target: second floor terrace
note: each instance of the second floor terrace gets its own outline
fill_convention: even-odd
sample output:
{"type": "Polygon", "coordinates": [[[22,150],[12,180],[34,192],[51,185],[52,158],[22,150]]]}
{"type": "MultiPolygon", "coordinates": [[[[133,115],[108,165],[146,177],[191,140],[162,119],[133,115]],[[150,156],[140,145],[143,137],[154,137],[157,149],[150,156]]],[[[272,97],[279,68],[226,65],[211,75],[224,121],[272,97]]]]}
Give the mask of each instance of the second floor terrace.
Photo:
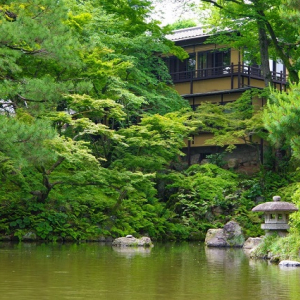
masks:
{"type": "MultiPolygon", "coordinates": [[[[181,60],[174,56],[169,57],[165,59],[172,79],[176,89],[181,95],[198,93],[198,94],[217,91],[250,88],[254,87],[259,88],[265,87],[264,78],[261,68],[253,59],[249,60],[246,49],[238,48],[240,49],[229,48],[224,45],[220,45],[208,42],[209,35],[204,33],[200,27],[184,29],[175,31],[170,37],[176,44],[184,49],[188,54],[188,58],[181,60]]],[[[275,61],[269,60],[272,80],[274,87],[280,90],[284,90],[287,82],[287,74],[286,69],[280,61],[275,61]]]]}
{"type": "MultiPolygon", "coordinates": [[[[255,66],[242,63],[236,63],[238,64],[231,63],[230,65],[214,66],[214,67],[195,69],[197,68],[182,71],[170,72],[171,77],[174,84],[181,94],[191,94],[196,93],[236,89],[247,88],[264,88],[264,76],[262,73],[260,66],[255,66]]],[[[287,83],[287,74],[282,70],[280,71],[271,71],[272,84],[279,90],[284,90],[287,83]]]]}

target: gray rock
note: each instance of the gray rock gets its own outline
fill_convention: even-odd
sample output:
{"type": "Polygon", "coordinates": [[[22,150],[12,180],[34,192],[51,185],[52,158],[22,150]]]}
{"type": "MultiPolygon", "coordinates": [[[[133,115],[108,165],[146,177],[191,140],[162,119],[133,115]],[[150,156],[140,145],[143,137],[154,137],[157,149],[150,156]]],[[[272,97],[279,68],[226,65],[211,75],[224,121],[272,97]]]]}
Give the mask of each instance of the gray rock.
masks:
{"type": "Polygon", "coordinates": [[[233,158],[229,159],[228,159],[227,163],[229,169],[230,168],[234,169],[237,168],[239,165],[239,159],[233,158]]]}
{"type": "Polygon", "coordinates": [[[106,240],[105,236],[99,236],[97,240],[100,242],[105,242],[106,240]]]}
{"type": "Polygon", "coordinates": [[[288,267],[300,267],[300,262],[296,261],[286,260],[284,260],[280,262],[279,265],[279,266],[288,267]]]}
{"type": "Polygon", "coordinates": [[[132,236],[128,236],[124,237],[121,237],[116,239],[112,242],[112,246],[125,247],[149,247],[153,246],[151,239],[148,237],[143,237],[139,239],[136,238],[132,236]]]}
{"type": "Polygon", "coordinates": [[[27,232],[22,238],[23,241],[33,241],[37,240],[37,235],[33,232],[27,232]]]}
{"type": "Polygon", "coordinates": [[[224,230],[222,229],[209,229],[207,232],[207,234],[205,240],[205,244],[209,247],[226,247],[227,245],[226,239],[224,235],[224,230]]]}
{"type": "Polygon", "coordinates": [[[242,247],[245,241],[245,239],[242,233],[241,228],[237,222],[233,221],[228,221],[230,222],[226,223],[223,229],[209,229],[206,236],[205,240],[205,244],[209,247],[242,247]]]}
{"type": "Polygon", "coordinates": [[[113,242],[114,238],[113,240],[113,237],[109,236],[105,238],[105,242],[113,242]]]}
{"type": "Polygon", "coordinates": [[[223,209],[219,206],[218,206],[214,208],[213,207],[212,212],[214,216],[218,216],[222,214],[224,214],[224,213],[223,209]]]}
{"type": "Polygon", "coordinates": [[[270,260],[271,263],[279,263],[280,259],[280,256],[276,255],[275,255],[271,257],[270,260]]]}
{"type": "Polygon", "coordinates": [[[200,163],[202,165],[211,163],[210,162],[210,160],[208,159],[202,159],[200,163]]]}
{"type": "Polygon", "coordinates": [[[225,224],[224,229],[224,234],[226,238],[227,243],[232,247],[242,247],[245,241],[244,234],[243,236],[242,230],[240,226],[237,222],[233,221],[229,221],[229,222],[225,224]]]}
{"type": "Polygon", "coordinates": [[[263,238],[258,237],[252,238],[254,237],[249,237],[245,242],[243,246],[244,249],[252,249],[256,247],[262,242],[263,238]]]}
{"type": "Polygon", "coordinates": [[[200,154],[194,154],[196,155],[192,155],[191,158],[191,164],[199,164],[199,162],[200,154]]]}

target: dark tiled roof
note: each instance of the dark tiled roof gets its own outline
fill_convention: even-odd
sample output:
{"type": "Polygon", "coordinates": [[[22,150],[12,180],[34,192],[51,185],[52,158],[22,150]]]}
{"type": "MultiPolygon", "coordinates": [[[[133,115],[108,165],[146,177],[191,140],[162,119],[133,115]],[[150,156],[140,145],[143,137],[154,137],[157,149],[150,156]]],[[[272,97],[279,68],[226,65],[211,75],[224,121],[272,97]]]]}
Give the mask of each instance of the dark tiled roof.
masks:
{"type": "Polygon", "coordinates": [[[183,40],[200,37],[206,36],[209,34],[205,34],[203,31],[202,27],[190,27],[192,28],[187,28],[173,31],[173,34],[167,35],[166,37],[171,40],[174,41],[178,41],[183,40]]]}

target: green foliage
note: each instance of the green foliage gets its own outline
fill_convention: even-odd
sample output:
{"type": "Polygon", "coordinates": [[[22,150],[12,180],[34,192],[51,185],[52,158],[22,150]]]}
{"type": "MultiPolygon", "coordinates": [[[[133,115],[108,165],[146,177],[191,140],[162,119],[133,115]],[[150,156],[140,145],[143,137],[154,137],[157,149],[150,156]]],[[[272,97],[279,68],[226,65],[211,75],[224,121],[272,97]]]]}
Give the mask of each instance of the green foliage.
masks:
{"type": "Polygon", "coordinates": [[[264,238],[262,243],[256,248],[253,254],[255,257],[264,258],[270,257],[270,256],[279,258],[281,260],[299,260],[299,253],[300,243],[299,234],[292,233],[285,237],[279,237],[275,235],[268,236],[264,238]]]}
{"type": "Polygon", "coordinates": [[[100,224],[107,218],[99,209],[102,209],[103,204],[100,204],[95,201],[90,201],[86,202],[82,201],[67,203],[56,203],[51,205],[47,204],[18,201],[10,202],[1,204],[1,216],[0,229],[2,234],[15,236],[21,240],[26,233],[31,232],[35,233],[38,238],[51,241],[72,239],[73,240],[86,240],[93,239],[101,235],[107,234],[107,231],[100,228],[100,224]]]}
{"type": "Polygon", "coordinates": [[[268,103],[263,116],[265,128],[269,131],[269,139],[277,148],[284,147],[291,147],[294,155],[298,160],[300,156],[300,140],[298,135],[299,127],[299,96],[300,84],[291,84],[289,92],[279,92],[275,90],[272,90],[268,103]]]}
{"type": "MultiPolygon", "coordinates": [[[[171,170],[182,154],[183,140],[199,130],[208,130],[215,134],[215,144],[232,147],[237,140],[244,139],[248,144],[252,134],[262,135],[260,113],[254,114],[250,99],[261,94],[255,90],[250,91],[234,104],[223,106],[205,104],[196,112],[191,112],[187,104],[170,85],[170,75],[161,57],[174,54],[181,58],[186,57],[186,53],[164,37],[171,29],[161,29],[156,21],[147,21],[151,6],[149,1],[94,1],[64,1],[36,0],[31,2],[9,1],[0,5],[0,113],[0,234],[23,239],[26,234],[35,234],[43,240],[93,240],[103,236],[138,235],[147,234],[153,238],[186,239],[203,239],[208,228],[221,226],[232,217],[236,218],[250,235],[255,233],[259,219],[249,212],[256,196],[263,192],[262,185],[249,185],[239,192],[240,184],[236,174],[212,164],[200,166],[195,165],[182,172],[171,170]],[[164,195],[158,195],[159,185],[164,186],[164,195]]],[[[274,189],[285,184],[277,178],[268,184],[274,189]]]]}
{"type": "Polygon", "coordinates": [[[219,167],[220,167],[224,166],[226,162],[224,161],[224,157],[226,154],[225,150],[224,152],[220,153],[213,154],[207,155],[206,154],[206,159],[208,159],[211,164],[214,164],[218,166],[219,167]]]}
{"type": "Polygon", "coordinates": [[[186,116],[180,116],[180,112],[176,113],[170,113],[164,116],[157,115],[149,116],[144,116],[139,124],[119,131],[124,136],[126,140],[127,147],[116,147],[116,159],[112,166],[123,168],[125,167],[131,170],[137,170],[145,172],[152,172],[157,171],[168,165],[172,161],[176,161],[177,157],[184,154],[180,151],[184,144],[183,140],[193,128],[185,126],[186,116]]]}
{"type": "Polygon", "coordinates": [[[151,6],[149,1],[85,1],[84,5],[79,1],[67,0],[58,2],[47,0],[36,0],[31,2],[9,1],[0,5],[0,22],[1,26],[0,41],[0,125],[2,129],[0,135],[0,192],[1,220],[0,233],[21,238],[30,231],[47,240],[64,239],[82,240],[103,235],[118,235],[122,233],[147,233],[154,237],[160,237],[172,230],[168,224],[169,213],[155,197],[156,191],[154,187],[155,172],[167,166],[181,154],[182,141],[189,131],[179,113],[169,114],[189,105],[170,86],[170,77],[161,55],[177,54],[183,58],[187,54],[165,38],[168,29],[161,29],[156,21],[147,21],[151,6]],[[115,222],[113,216],[118,216],[115,222]]]}
{"type": "Polygon", "coordinates": [[[197,23],[192,19],[181,19],[167,26],[171,30],[176,30],[183,29],[191,27],[193,27],[197,26],[197,23]]]}
{"type": "MultiPolygon", "coordinates": [[[[288,236],[283,238],[275,235],[265,237],[263,242],[255,251],[254,255],[258,257],[262,257],[273,256],[282,259],[299,260],[300,238],[299,240],[300,228],[300,212],[295,212],[290,215],[290,224],[291,228],[288,236]]],[[[284,201],[293,201],[298,208],[300,204],[299,201],[299,182],[296,182],[289,185],[285,184],[285,186],[279,189],[279,193],[284,201]]]]}
{"type": "Polygon", "coordinates": [[[57,135],[54,129],[50,125],[49,121],[45,120],[40,120],[32,121],[30,115],[17,111],[17,117],[9,117],[0,114],[0,126],[2,129],[0,135],[1,142],[0,143],[0,152],[4,155],[8,156],[19,166],[30,165],[37,165],[44,164],[51,160],[55,159],[55,154],[49,149],[46,146],[47,141],[54,139],[57,135]]]}
{"type": "MultiPolygon", "coordinates": [[[[289,176],[284,176],[284,174],[279,174],[262,168],[260,172],[258,173],[256,178],[254,178],[254,181],[256,181],[256,186],[253,186],[256,190],[254,194],[256,193],[256,196],[261,196],[267,199],[272,199],[272,195],[273,196],[278,193],[278,190],[286,186],[292,182],[292,178],[287,177],[289,176]]],[[[251,188],[252,192],[254,192],[253,188],[252,190],[251,188]]]]}
{"type": "Polygon", "coordinates": [[[238,100],[231,103],[227,103],[226,105],[218,105],[210,103],[204,103],[198,107],[196,111],[190,113],[190,117],[188,122],[197,128],[197,131],[202,131],[214,133],[214,137],[206,141],[207,144],[214,144],[222,147],[226,147],[227,151],[230,151],[236,147],[235,145],[241,143],[241,141],[248,145],[257,147],[258,146],[253,137],[264,137],[265,135],[262,120],[262,115],[261,110],[256,110],[252,102],[253,98],[260,98],[266,96],[266,91],[262,91],[254,89],[244,92],[243,94],[238,100]]]}
{"type": "Polygon", "coordinates": [[[239,183],[240,192],[239,199],[239,207],[234,211],[235,219],[241,224],[243,224],[244,233],[248,236],[256,236],[264,234],[263,230],[260,229],[260,225],[263,221],[263,215],[251,212],[252,208],[261,202],[272,201],[272,197],[275,195],[280,195],[284,201],[291,201],[292,197],[297,189],[297,183],[294,183],[296,179],[292,173],[278,173],[271,171],[266,168],[262,167],[260,171],[250,178],[241,179],[239,183]]]}
{"type": "Polygon", "coordinates": [[[275,61],[280,59],[288,69],[290,78],[296,82],[300,81],[297,72],[299,69],[299,51],[298,47],[289,47],[292,45],[297,45],[299,41],[299,7],[293,5],[293,1],[277,0],[256,1],[252,0],[248,1],[241,1],[229,0],[225,1],[201,0],[200,8],[204,11],[206,18],[203,18],[212,31],[217,34],[209,41],[219,44],[229,45],[237,49],[246,46],[248,54],[246,60],[265,65],[268,69],[269,57],[275,61]],[[229,28],[231,32],[228,34],[229,28]]]}
{"type": "Polygon", "coordinates": [[[261,258],[267,258],[273,244],[277,242],[280,238],[275,234],[273,235],[271,235],[264,238],[262,243],[256,248],[253,254],[253,256],[261,258]]]}
{"type": "MultiPolygon", "coordinates": [[[[297,207],[298,209],[300,206],[299,195],[300,191],[300,187],[299,182],[297,182],[295,183],[290,185],[284,189],[283,190],[284,195],[285,195],[287,200],[292,200],[293,202],[297,207]]],[[[296,234],[300,234],[300,214],[299,212],[295,212],[290,215],[290,220],[292,231],[296,234]]]]}
{"type": "Polygon", "coordinates": [[[239,206],[234,212],[234,218],[242,227],[245,237],[251,237],[260,236],[264,234],[264,232],[261,228],[261,224],[263,221],[261,217],[256,213],[252,212],[251,209],[255,206],[254,202],[242,197],[239,200],[239,206]]]}
{"type": "Polygon", "coordinates": [[[232,171],[226,170],[212,164],[206,164],[204,165],[193,165],[183,172],[179,173],[173,171],[166,174],[160,174],[160,180],[164,181],[166,185],[165,194],[167,207],[175,213],[171,222],[177,222],[185,225],[191,231],[200,231],[203,237],[208,229],[221,227],[228,221],[233,219],[240,224],[246,237],[263,235],[265,232],[259,227],[263,221],[263,215],[252,212],[252,208],[260,202],[266,201],[270,201],[274,195],[280,194],[288,200],[298,187],[291,185],[289,190],[285,187],[293,181],[292,177],[285,177],[273,172],[262,169],[254,176],[250,177],[238,175],[232,171]]]}
{"type": "Polygon", "coordinates": [[[228,194],[233,193],[237,186],[237,179],[236,175],[229,171],[220,168],[212,164],[208,164],[204,165],[194,165],[189,168],[182,174],[172,172],[164,177],[170,181],[166,189],[172,189],[172,195],[167,203],[168,207],[173,210],[176,215],[173,217],[192,229],[202,231],[207,230],[210,226],[214,227],[220,225],[220,221],[224,223],[226,218],[224,215],[225,210],[232,209],[233,207],[231,200],[226,197],[228,194]],[[220,209],[223,213],[219,213],[220,209]]]}

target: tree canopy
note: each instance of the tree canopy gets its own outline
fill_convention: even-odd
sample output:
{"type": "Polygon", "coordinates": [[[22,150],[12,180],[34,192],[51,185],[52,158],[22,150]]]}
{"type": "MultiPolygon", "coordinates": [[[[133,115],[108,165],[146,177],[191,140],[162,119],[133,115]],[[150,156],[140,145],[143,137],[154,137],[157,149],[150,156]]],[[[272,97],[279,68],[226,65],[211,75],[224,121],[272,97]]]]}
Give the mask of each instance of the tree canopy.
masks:
{"type": "Polygon", "coordinates": [[[298,133],[299,133],[299,120],[300,116],[299,105],[299,94],[300,88],[299,84],[291,84],[289,92],[279,92],[275,90],[272,90],[268,104],[266,109],[264,112],[264,123],[266,128],[269,132],[269,138],[272,143],[278,148],[283,147],[291,147],[292,150],[295,157],[299,159],[300,157],[300,141],[298,133]]]}
{"type": "MultiPolygon", "coordinates": [[[[83,205],[101,206],[102,213],[107,207],[112,215],[117,214],[116,208],[124,205],[125,199],[131,203],[137,201],[135,208],[157,203],[153,184],[156,172],[170,164],[181,153],[182,139],[188,132],[181,119],[167,114],[187,107],[187,103],[170,87],[171,81],[161,55],[177,54],[180,58],[187,56],[184,51],[165,38],[167,31],[160,28],[157,22],[147,20],[151,7],[149,1],[78,1],[68,0],[64,1],[36,0],[27,3],[12,0],[0,5],[0,21],[1,25],[0,42],[0,118],[1,128],[0,155],[1,203],[4,215],[15,203],[26,210],[38,212],[38,220],[32,215],[24,226],[23,212],[19,217],[19,223],[13,223],[12,227],[28,226],[44,232],[44,236],[52,234],[54,218],[58,218],[67,235],[75,235],[70,226],[68,214],[84,213],[83,205]],[[172,133],[167,125],[171,121],[175,127],[172,133]],[[58,209],[65,206],[64,213],[58,209]],[[51,217],[51,208],[56,211],[51,217]],[[155,154],[156,158],[148,159],[155,154]]],[[[86,221],[79,226],[89,227],[94,234],[101,229],[96,223],[102,220],[86,221]]],[[[114,227],[115,221],[109,223],[108,227],[114,227]]],[[[149,213],[148,217],[153,218],[155,214],[149,213]]],[[[2,219],[7,220],[8,214],[2,219]]],[[[14,220],[18,217],[9,216],[14,220]]]]}
{"type": "MultiPolygon", "coordinates": [[[[176,164],[182,153],[183,140],[201,128],[215,133],[214,142],[220,145],[230,136],[230,145],[242,138],[248,143],[253,132],[262,133],[260,119],[252,117],[253,110],[244,109],[249,103],[247,97],[227,107],[231,110],[230,115],[218,106],[203,105],[202,110],[191,112],[187,101],[183,100],[174,89],[163,56],[175,55],[182,59],[187,57],[187,53],[164,37],[171,31],[169,27],[161,28],[158,22],[149,18],[152,8],[150,0],[90,0],[86,1],[70,0],[59,1],[33,0],[27,3],[17,0],[10,0],[0,5],[0,126],[0,233],[21,238],[30,229],[40,237],[51,240],[59,238],[86,239],[97,236],[146,233],[156,237],[181,235],[186,238],[193,232],[206,229],[202,222],[213,222],[214,226],[219,222],[217,216],[211,218],[199,207],[207,202],[207,212],[213,214],[214,207],[219,204],[227,208],[231,205],[224,192],[232,192],[239,185],[235,177],[215,166],[193,168],[182,174],[176,171],[176,164]],[[199,196],[194,194],[201,193],[195,182],[203,189],[214,187],[217,199],[209,192],[199,196]]],[[[278,43],[283,43],[281,51],[288,51],[292,55],[291,68],[297,68],[297,41],[295,25],[288,25],[289,34],[295,35],[289,40],[281,35],[283,30],[275,18],[280,13],[276,8],[273,13],[267,1],[265,11],[272,17],[264,19],[263,26],[273,42],[273,48],[268,48],[270,54],[281,58],[267,29],[267,21],[276,29],[278,43]]],[[[286,9],[295,10],[295,15],[290,14],[289,18],[297,17],[298,7],[296,2],[290,0],[286,9]]],[[[236,35],[236,44],[246,37],[236,35]]],[[[226,15],[224,24],[229,23],[230,16],[226,15]]],[[[239,207],[236,200],[231,212],[239,207]]]]}

